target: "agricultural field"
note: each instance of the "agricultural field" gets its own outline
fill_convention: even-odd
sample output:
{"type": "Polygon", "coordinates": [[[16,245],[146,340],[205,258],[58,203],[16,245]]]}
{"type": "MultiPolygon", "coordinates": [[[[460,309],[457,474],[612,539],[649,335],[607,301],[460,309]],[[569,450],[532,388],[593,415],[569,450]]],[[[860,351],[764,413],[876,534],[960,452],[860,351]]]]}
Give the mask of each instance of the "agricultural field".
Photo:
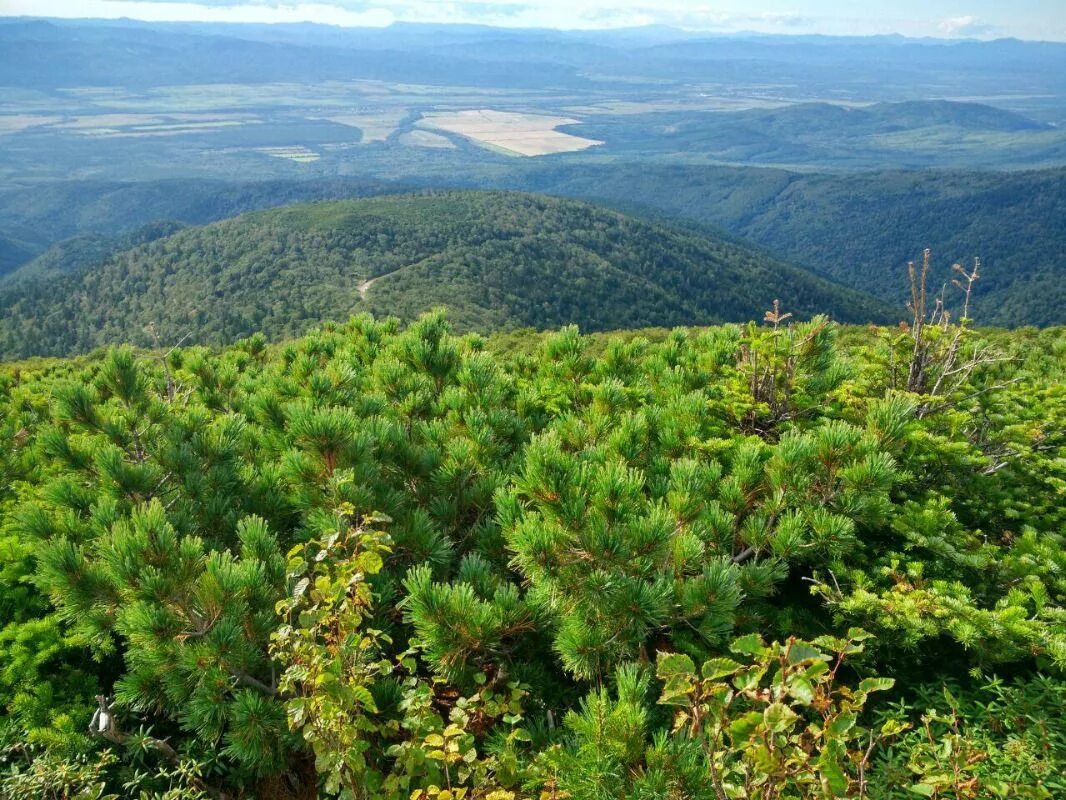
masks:
{"type": "Polygon", "coordinates": [[[365,144],[386,141],[391,134],[395,132],[407,115],[406,109],[395,108],[382,111],[373,111],[336,114],[324,117],[327,121],[355,128],[361,131],[362,137],[360,141],[365,144]]]}
{"type": "Polygon", "coordinates": [[[603,144],[602,141],[584,138],[556,130],[562,126],[579,124],[579,120],[568,117],[483,109],[425,114],[419,124],[462,136],[483,146],[522,156],[535,156],[578,151],[603,144]]]}
{"type": "Polygon", "coordinates": [[[413,147],[419,147],[437,149],[455,149],[455,144],[445,136],[427,130],[415,129],[402,134],[398,139],[401,144],[413,147]]]}
{"type": "Polygon", "coordinates": [[[270,147],[256,148],[256,151],[272,157],[285,159],[299,163],[310,163],[319,160],[320,156],[315,152],[303,146],[298,145],[289,147],[270,147]]]}
{"type": "Polygon", "coordinates": [[[531,160],[557,161],[559,167],[621,161],[844,170],[940,167],[1009,169],[1054,167],[1066,161],[1066,91],[1042,49],[983,53],[980,63],[1010,61],[996,76],[983,67],[978,78],[964,51],[908,50],[908,69],[895,67],[903,51],[898,43],[876,42],[878,66],[854,75],[847,67],[859,55],[846,40],[813,55],[797,42],[686,41],[602,41],[510,34],[520,45],[478,32],[456,31],[439,40],[414,30],[341,35],[338,31],[302,31],[287,42],[242,40],[239,58],[226,55],[197,35],[179,40],[160,30],[150,45],[143,31],[113,29],[101,34],[111,45],[90,44],[71,32],[13,25],[0,34],[0,108],[0,181],[222,179],[363,176],[414,184],[456,180],[492,185],[503,171],[529,169],[531,160]],[[869,107],[902,105],[857,128],[836,111],[869,107]],[[71,53],[35,63],[44,35],[71,39],[71,53]],[[997,112],[1024,116],[1030,125],[1002,127],[997,112]],[[959,101],[955,120],[936,105],[945,100],[959,101]],[[916,83],[915,59],[935,61],[916,83]],[[830,118],[849,128],[821,125],[830,118]]]}
{"type": "Polygon", "coordinates": [[[52,124],[60,121],[62,117],[27,114],[2,114],[0,118],[0,136],[44,125],[52,124]]]}

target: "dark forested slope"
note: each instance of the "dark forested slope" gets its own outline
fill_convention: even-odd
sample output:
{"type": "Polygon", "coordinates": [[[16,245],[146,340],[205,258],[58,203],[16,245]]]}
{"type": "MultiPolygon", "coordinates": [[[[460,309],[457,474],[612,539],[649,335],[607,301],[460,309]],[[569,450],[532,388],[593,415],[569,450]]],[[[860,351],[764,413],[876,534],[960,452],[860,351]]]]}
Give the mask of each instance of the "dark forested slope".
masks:
{"type": "Polygon", "coordinates": [[[28,245],[0,232],[0,275],[16,268],[33,256],[33,248],[28,245]]]}
{"type": "Polygon", "coordinates": [[[88,233],[76,235],[52,245],[45,252],[5,275],[0,270],[0,282],[9,284],[77,272],[100,263],[121,252],[175,233],[184,227],[180,222],[161,220],[138,227],[122,235],[110,236],[99,233],[88,233]]]}
{"type": "Polygon", "coordinates": [[[799,316],[825,312],[846,321],[885,320],[889,313],[878,302],[735,243],[651,224],[579,202],[520,194],[456,192],[298,205],[255,213],[148,242],[73,273],[11,284],[0,295],[0,354],[8,357],[83,351],[108,342],[152,343],[151,325],[165,344],[187,336],[191,341],[218,343],[261,331],[272,338],[298,333],[315,323],[365,310],[411,318],[430,307],[447,304],[459,326],[481,330],[576,323],[593,330],[642,326],[671,326],[758,317],[778,297],[799,316]]]}
{"type": "MultiPolygon", "coordinates": [[[[515,189],[608,202],[627,212],[654,212],[674,221],[686,220],[724,230],[838,282],[894,302],[902,301],[906,287],[905,264],[927,246],[934,250],[938,287],[954,262],[981,256],[986,268],[976,288],[975,308],[979,322],[1003,326],[1066,324],[1066,169],[1019,172],[897,171],[854,174],[807,174],[775,169],[683,165],[555,162],[518,164],[496,172],[418,178],[424,186],[461,181],[465,186],[515,189]]],[[[78,181],[0,190],[0,229],[17,241],[35,243],[37,250],[78,233],[123,234],[161,218],[199,225],[259,208],[311,200],[338,199],[400,190],[381,180],[342,179],[235,183],[202,180],[146,182],[131,184],[78,181]]]]}
{"type": "Polygon", "coordinates": [[[976,255],[984,260],[984,273],[975,290],[975,311],[979,322],[1005,326],[1066,324],[1066,169],[1009,173],[937,171],[900,171],[853,174],[803,174],[781,170],[720,167],[606,165],[532,170],[519,181],[524,188],[654,209],[667,215],[722,228],[837,281],[892,301],[902,301],[906,287],[905,265],[925,247],[933,249],[936,263],[935,286],[948,279],[952,262],[970,263],[976,255]]]}
{"type": "Polygon", "coordinates": [[[191,225],[202,225],[249,211],[306,201],[360,197],[402,190],[397,184],[365,178],[340,178],[317,180],[265,180],[240,182],[200,179],[166,180],[132,182],[110,181],[64,181],[0,187],[0,275],[13,270],[50,246],[68,238],[83,235],[110,237],[126,234],[160,220],[171,220],[191,225]],[[6,237],[22,240],[19,250],[9,249],[6,237]]]}

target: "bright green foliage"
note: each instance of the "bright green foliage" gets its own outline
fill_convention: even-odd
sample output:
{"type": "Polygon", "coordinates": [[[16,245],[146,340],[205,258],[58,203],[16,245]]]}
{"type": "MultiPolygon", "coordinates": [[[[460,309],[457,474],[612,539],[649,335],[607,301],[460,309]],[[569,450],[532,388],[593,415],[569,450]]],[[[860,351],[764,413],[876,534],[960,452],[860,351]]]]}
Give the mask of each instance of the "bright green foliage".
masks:
{"type": "Polygon", "coordinates": [[[486,561],[475,554],[465,557],[459,567],[456,583],[432,583],[430,569],[424,566],[412,569],[403,583],[408,596],[404,604],[407,619],[413,625],[421,646],[438,671],[456,681],[468,676],[473,668],[486,668],[499,663],[505,654],[508,639],[534,629],[534,614],[514,584],[501,581],[486,561]]]}
{"type": "Polygon", "coordinates": [[[844,640],[825,636],[811,644],[794,638],[767,646],[757,634],[735,640],[729,650],[741,660],[726,657],[710,658],[698,672],[687,655],[659,654],[656,673],[664,684],[660,702],[681,707],[673,722],[674,729],[700,742],[706,753],[707,766],[717,798],[825,798],[866,796],[871,754],[885,740],[905,730],[906,724],[890,719],[874,732],[858,724],[870,693],[892,689],[893,679],[866,678],[854,688],[840,685],[837,676],[845,660],[862,652],[867,633],[853,628],[844,640]]]}
{"type": "Polygon", "coordinates": [[[942,798],[1015,797],[1052,798],[1066,793],[1066,692],[1061,681],[1043,675],[1011,682],[995,680],[975,691],[928,686],[919,691],[916,697],[894,713],[920,714],[920,722],[894,745],[877,754],[876,781],[871,782],[872,799],[914,797],[912,792],[902,790],[920,775],[923,796],[942,798]]]}
{"type": "Polygon", "coordinates": [[[368,526],[390,520],[376,515],[353,524],[351,506],[338,509],[332,524],[322,537],[292,548],[288,560],[289,594],[276,608],[286,621],[272,636],[271,653],[285,667],[276,689],[284,698],[289,724],[311,748],[323,793],[345,799],[426,797],[431,798],[463,797],[471,790],[518,781],[520,770],[514,748],[530,737],[519,727],[526,690],[516,683],[488,682],[484,672],[473,676],[480,687],[470,696],[448,697],[452,705],[446,718],[434,707],[448,690],[444,682],[419,680],[414,653],[403,653],[395,663],[384,656],[390,637],[368,625],[373,607],[372,577],[379,574],[391,550],[388,536],[368,526]],[[506,728],[499,753],[481,755],[482,735],[500,723],[506,728]]]}
{"type": "MultiPolygon", "coordinates": [[[[796,323],[777,307],[764,324],[582,337],[574,327],[544,336],[456,337],[440,313],[407,325],[361,317],[276,346],[257,336],[217,352],[198,347],[157,354],[120,349],[76,360],[0,366],[0,794],[58,774],[116,796],[308,797],[341,795],[390,800],[551,798],[719,798],[709,770],[705,733],[719,728],[721,781],[750,794],[777,775],[800,796],[858,796],[861,729],[879,734],[885,713],[910,724],[866,760],[868,795],[926,782],[943,797],[957,797],[961,783],[1055,797],[1066,748],[1055,720],[1066,657],[1066,382],[1063,331],[985,332],[966,327],[964,342],[997,355],[936,392],[936,378],[907,389],[910,331],[841,328],[820,318],[796,323]],[[657,652],[668,699],[706,705],[724,687],[734,698],[674,730],[649,667],[657,652]],[[857,625],[875,634],[822,686],[824,657],[858,646],[826,639],[857,625]],[[760,750],[761,736],[780,737],[795,758],[775,761],[760,750]],[[98,694],[109,698],[111,728],[88,730],[98,694]],[[734,664],[768,666],[756,684],[738,686],[734,664]],[[876,673],[896,677],[890,700],[861,683],[876,673]],[[959,753],[968,777],[949,785],[937,778],[959,753]],[[924,746],[924,725],[954,743],[948,754],[924,746]],[[745,732],[732,723],[756,711],[761,721],[745,732]],[[951,683],[957,709],[940,703],[943,684],[951,683]]],[[[958,328],[948,327],[929,352],[928,376],[938,375],[958,328]]]]}
{"type": "MultiPolygon", "coordinates": [[[[658,704],[675,709],[669,729],[650,737],[654,719],[646,700],[651,687],[647,672],[631,664],[618,670],[615,691],[595,690],[566,718],[567,746],[544,754],[538,766],[546,791],[580,800],[618,797],[738,800],[745,798],[896,798],[920,796],[943,798],[1014,797],[1050,798],[1060,779],[1053,766],[1061,756],[1061,720],[1056,719],[1057,706],[1041,712],[998,684],[987,690],[997,696],[973,722],[960,719],[959,704],[947,690],[948,712],[926,711],[913,731],[906,708],[874,718],[865,709],[880,693],[894,689],[894,679],[870,677],[845,682],[862,660],[868,633],[852,628],[844,638],[824,636],[811,643],[793,638],[767,645],[757,634],[734,639],[727,656],[711,657],[699,669],[686,654],[660,652],[655,669],[661,688],[658,704]],[[1017,732],[1004,744],[993,730],[1011,713],[1025,713],[1032,723],[1009,723],[1017,732]]],[[[1061,702],[1061,685],[1044,683],[1045,699],[1061,702]]]]}
{"type": "Polygon", "coordinates": [[[275,625],[272,610],[284,568],[275,540],[261,520],[251,517],[238,524],[239,556],[226,552],[207,554],[200,539],[177,536],[159,500],[135,509],[128,522],[119,521],[85,548],[61,539],[42,554],[41,576],[52,588],[65,616],[85,638],[105,651],[115,645],[114,638],[134,644],[125,648],[126,672],[114,689],[121,704],[135,710],[168,709],[167,716],[257,774],[278,769],[281,745],[278,735],[279,708],[262,694],[274,691],[267,683],[271,669],[263,649],[275,625]]]}
{"type": "Polygon", "coordinates": [[[741,436],[729,441],[721,412],[744,428],[757,419],[770,431],[795,414],[815,416],[816,408],[805,398],[838,369],[826,355],[825,321],[815,321],[795,334],[792,343],[779,343],[777,330],[764,337],[754,333],[741,345],[739,367],[709,364],[726,386],[755,387],[756,395],[729,397],[687,386],[680,370],[663,375],[664,385],[629,390],[614,377],[582,387],[589,400],[531,442],[513,488],[497,500],[501,522],[519,568],[531,585],[530,600],[558,621],[555,645],[569,671],[586,678],[607,674],[621,660],[635,658],[654,635],[664,634],[699,656],[734,630],[743,597],[751,601],[769,596],[793,564],[837,558],[854,545],[857,526],[878,522],[890,507],[888,494],[898,478],[893,457],[881,451],[876,433],[839,420],[787,431],[777,442],[741,436]]]}
{"type": "Polygon", "coordinates": [[[44,798],[62,800],[118,800],[119,795],[106,791],[106,771],[116,760],[115,754],[106,749],[96,759],[83,756],[62,758],[49,753],[38,753],[26,764],[17,764],[4,777],[0,790],[5,800],[40,800],[44,798]]]}
{"type": "Polygon", "coordinates": [[[780,311],[779,303],[775,300],[774,309],[766,313],[765,318],[772,326],[769,330],[760,328],[753,322],[748,324],[740,345],[739,364],[741,374],[747,379],[749,395],[755,403],[744,418],[745,427],[757,432],[765,432],[784,422],[813,412],[830,391],[838,387],[847,375],[847,368],[837,357],[834,346],[836,330],[825,317],[816,317],[808,323],[781,325],[794,315],[780,311]]]}
{"type": "Polygon", "coordinates": [[[617,671],[615,696],[606,688],[595,690],[583,699],[579,707],[566,716],[565,725],[571,740],[568,747],[557,753],[546,753],[544,768],[551,777],[551,787],[578,800],[630,796],[632,777],[639,769],[644,758],[650,723],[650,711],[647,704],[650,683],[648,675],[632,665],[626,665],[617,671]]]}
{"type": "Polygon", "coordinates": [[[276,688],[284,697],[289,727],[300,732],[315,754],[315,765],[327,794],[348,798],[364,797],[367,768],[365,754],[378,727],[368,718],[378,710],[370,690],[377,675],[391,672],[391,663],[382,657],[381,647],[389,641],[381,632],[363,625],[371,610],[372,594],[368,580],[379,572],[390,549],[386,535],[351,523],[353,507],[338,509],[334,529],[318,540],[295,546],[288,556],[287,575],[290,586],[288,597],[277,604],[277,612],[288,620],[271,635],[271,653],[284,667],[276,688]]]}

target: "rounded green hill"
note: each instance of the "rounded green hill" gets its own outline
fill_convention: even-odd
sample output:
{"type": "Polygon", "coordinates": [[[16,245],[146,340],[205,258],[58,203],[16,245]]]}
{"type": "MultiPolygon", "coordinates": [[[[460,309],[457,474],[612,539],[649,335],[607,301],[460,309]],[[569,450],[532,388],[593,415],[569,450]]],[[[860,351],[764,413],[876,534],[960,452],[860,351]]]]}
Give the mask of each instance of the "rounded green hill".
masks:
{"type": "Polygon", "coordinates": [[[458,329],[484,331],[576,323],[586,330],[707,324],[760,318],[776,298],[799,317],[824,312],[843,322],[885,321],[886,310],[878,301],[731,241],[645,222],[589,204],[521,193],[445,192],[302,204],[251,213],[210,225],[186,229],[81,266],[72,272],[11,284],[0,296],[0,356],[61,355],[115,342],[154,343],[146,328],[153,327],[161,342],[225,343],[260,331],[274,339],[300,334],[314,325],[365,311],[410,320],[431,307],[445,306],[458,329]]]}

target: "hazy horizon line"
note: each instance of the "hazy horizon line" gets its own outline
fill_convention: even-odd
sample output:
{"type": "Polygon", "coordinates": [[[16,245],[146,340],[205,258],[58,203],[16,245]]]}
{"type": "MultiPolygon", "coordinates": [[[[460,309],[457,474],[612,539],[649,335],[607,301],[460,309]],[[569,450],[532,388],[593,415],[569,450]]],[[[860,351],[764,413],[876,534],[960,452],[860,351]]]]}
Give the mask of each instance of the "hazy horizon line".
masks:
{"type": "Polygon", "coordinates": [[[1008,41],[1038,44],[1066,44],[1065,40],[1028,38],[1016,35],[985,36],[909,35],[898,31],[865,33],[787,32],[686,27],[664,23],[650,23],[634,25],[572,26],[526,25],[511,25],[483,22],[447,22],[432,20],[413,20],[393,19],[381,24],[346,24],[313,20],[248,20],[148,19],[136,17],[64,16],[6,13],[0,8],[0,24],[22,21],[34,21],[54,23],[92,23],[109,24],[122,23],[152,26],[193,26],[294,28],[313,27],[342,31],[379,30],[408,27],[462,28],[518,32],[580,33],[585,34],[635,32],[661,30],[689,36],[705,36],[727,38],[755,37],[789,39],[898,39],[917,42],[976,43],[985,44],[1008,41]]]}

